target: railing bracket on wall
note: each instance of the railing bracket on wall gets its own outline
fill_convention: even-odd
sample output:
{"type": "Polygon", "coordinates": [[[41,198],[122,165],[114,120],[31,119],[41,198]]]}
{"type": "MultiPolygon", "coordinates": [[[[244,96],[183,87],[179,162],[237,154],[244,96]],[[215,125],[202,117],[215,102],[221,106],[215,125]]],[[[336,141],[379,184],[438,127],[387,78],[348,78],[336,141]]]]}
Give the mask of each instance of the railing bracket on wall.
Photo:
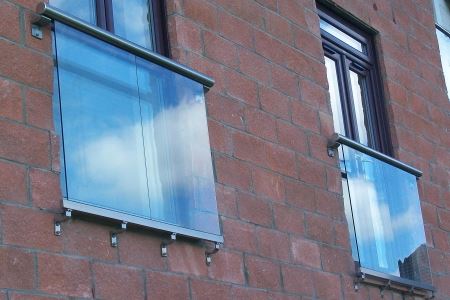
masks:
{"type": "Polygon", "coordinates": [[[127,227],[127,222],[123,222],[121,223],[121,227],[119,230],[115,231],[111,231],[110,233],[110,237],[111,247],[117,247],[118,245],[118,234],[120,234],[126,231],[127,227]]]}
{"type": "Polygon", "coordinates": [[[170,236],[170,240],[163,240],[161,244],[161,256],[163,257],[167,257],[168,255],[168,246],[176,241],[176,233],[172,233],[170,236]]]}
{"type": "Polygon", "coordinates": [[[38,39],[43,39],[43,34],[42,27],[47,25],[51,23],[51,19],[48,18],[44,16],[38,15],[37,15],[33,18],[31,26],[31,35],[34,37],[38,39]]]}
{"type": "Polygon", "coordinates": [[[205,257],[206,265],[208,266],[210,265],[212,261],[212,257],[211,256],[219,251],[220,249],[221,244],[217,242],[214,243],[214,248],[210,249],[207,249],[205,252],[205,257]]]}
{"type": "Polygon", "coordinates": [[[54,223],[54,234],[57,236],[61,236],[62,234],[62,223],[67,221],[71,218],[72,214],[72,210],[70,209],[65,209],[64,212],[56,217],[55,216],[54,223]]]}

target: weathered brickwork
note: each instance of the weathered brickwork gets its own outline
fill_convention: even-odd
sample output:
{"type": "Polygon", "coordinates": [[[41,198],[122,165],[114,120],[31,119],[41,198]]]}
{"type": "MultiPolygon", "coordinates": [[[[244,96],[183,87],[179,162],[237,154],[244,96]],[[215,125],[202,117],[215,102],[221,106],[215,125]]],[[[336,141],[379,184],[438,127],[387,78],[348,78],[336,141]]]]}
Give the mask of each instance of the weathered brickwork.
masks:
{"type": "MultiPolygon", "coordinates": [[[[353,287],[353,265],[343,205],[339,171],[336,160],[326,156],[326,140],[333,133],[326,75],[315,1],[309,0],[166,0],[170,46],[173,58],[213,77],[217,82],[207,95],[208,122],[217,182],[216,187],[220,217],[225,243],[209,267],[205,264],[204,245],[183,239],[169,246],[169,257],[161,258],[159,246],[163,236],[152,231],[132,229],[119,235],[120,242],[117,248],[110,247],[109,234],[114,225],[85,218],[75,218],[62,224],[63,234],[58,237],[53,234],[53,219],[61,210],[61,194],[59,188],[59,139],[54,131],[51,105],[53,72],[50,29],[45,28],[43,41],[30,36],[30,16],[39,0],[0,0],[0,299],[181,299],[382,299],[378,288],[364,286],[356,293],[353,287]]],[[[450,103],[446,95],[430,0],[335,0],[335,4],[378,31],[376,41],[391,134],[396,157],[422,170],[424,174],[419,183],[423,214],[437,299],[450,299],[450,103]]],[[[384,300],[411,299],[396,293],[385,291],[384,300]]]]}

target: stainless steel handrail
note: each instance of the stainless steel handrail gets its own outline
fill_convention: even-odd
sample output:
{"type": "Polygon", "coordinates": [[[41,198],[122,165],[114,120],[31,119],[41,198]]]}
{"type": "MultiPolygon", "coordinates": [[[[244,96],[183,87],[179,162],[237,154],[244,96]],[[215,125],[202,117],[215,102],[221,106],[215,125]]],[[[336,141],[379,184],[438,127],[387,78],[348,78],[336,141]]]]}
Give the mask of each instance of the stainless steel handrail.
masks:
{"type": "Polygon", "coordinates": [[[422,171],[415,168],[396,159],[386,155],[373,149],[368,147],[340,134],[334,133],[328,142],[328,148],[334,150],[338,148],[342,144],[378,159],[389,164],[405,171],[417,177],[421,177],[423,175],[422,171]]]}
{"type": "Polygon", "coordinates": [[[138,45],[117,36],[98,27],[89,24],[75,17],[69,15],[60,10],[45,3],[40,3],[37,7],[36,12],[40,15],[34,21],[34,23],[40,24],[44,23],[47,18],[63,23],[103,41],[116,46],[135,55],[150,61],[184,76],[203,84],[205,87],[210,88],[214,85],[214,79],[208,76],[176,62],[168,58],[148,50],[138,45]]]}

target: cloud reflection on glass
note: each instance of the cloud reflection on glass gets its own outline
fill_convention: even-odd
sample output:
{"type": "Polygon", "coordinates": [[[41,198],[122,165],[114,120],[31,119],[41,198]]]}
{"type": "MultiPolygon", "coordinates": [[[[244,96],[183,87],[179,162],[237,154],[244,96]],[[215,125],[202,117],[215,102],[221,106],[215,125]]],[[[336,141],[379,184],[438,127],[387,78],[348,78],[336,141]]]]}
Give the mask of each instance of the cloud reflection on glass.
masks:
{"type": "Polygon", "coordinates": [[[56,23],[56,42],[60,101],[61,107],[67,190],[67,198],[71,200],[191,229],[220,235],[214,187],[214,181],[206,118],[203,86],[191,80],[81,33],[62,24],[56,23]]]}
{"type": "Polygon", "coordinates": [[[406,172],[363,153],[343,145],[344,160],[347,179],[343,181],[345,196],[347,218],[352,236],[352,242],[353,254],[358,253],[361,266],[373,270],[418,281],[431,283],[431,278],[426,250],[426,241],[416,181],[416,177],[406,172]]]}

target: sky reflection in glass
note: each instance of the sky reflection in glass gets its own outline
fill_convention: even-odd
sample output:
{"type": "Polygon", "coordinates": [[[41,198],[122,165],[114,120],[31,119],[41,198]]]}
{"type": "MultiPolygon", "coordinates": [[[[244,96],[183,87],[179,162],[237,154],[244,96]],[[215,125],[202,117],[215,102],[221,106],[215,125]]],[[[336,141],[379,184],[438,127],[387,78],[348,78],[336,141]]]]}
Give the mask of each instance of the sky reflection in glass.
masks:
{"type": "Polygon", "coordinates": [[[342,145],[344,155],[348,186],[344,186],[344,193],[347,187],[349,193],[343,200],[350,201],[352,216],[348,216],[350,212],[347,202],[346,210],[349,226],[355,228],[351,228],[350,233],[354,233],[356,237],[356,244],[352,243],[354,257],[357,252],[361,266],[373,270],[413,280],[431,284],[431,278],[423,223],[416,181],[416,177],[406,172],[365,154],[346,146],[342,145]]]}
{"type": "Polygon", "coordinates": [[[215,189],[202,85],[166,69],[144,60],[57,22],[56,27],[56,43],[62,123],[67,187],[66,196],[69,200],[204,232],[220,235],[215,196],[215,189]]]}

